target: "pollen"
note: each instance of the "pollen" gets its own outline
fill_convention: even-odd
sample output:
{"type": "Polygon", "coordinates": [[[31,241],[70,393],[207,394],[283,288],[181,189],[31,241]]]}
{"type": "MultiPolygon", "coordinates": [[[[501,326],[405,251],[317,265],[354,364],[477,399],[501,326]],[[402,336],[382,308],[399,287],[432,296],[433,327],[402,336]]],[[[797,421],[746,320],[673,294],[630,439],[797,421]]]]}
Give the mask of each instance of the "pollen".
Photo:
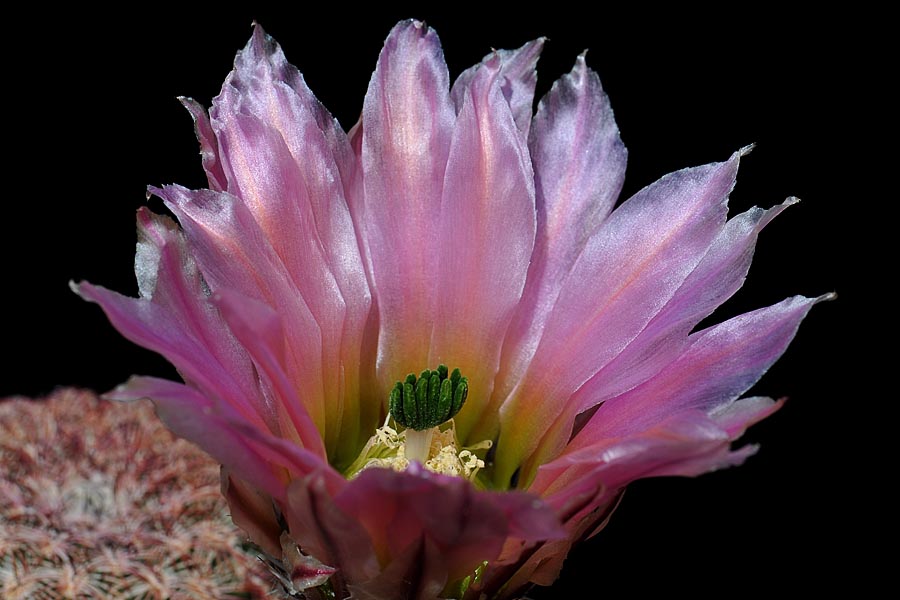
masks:
{"type": "MultiPolygon", "coordinates": [[[[473,481],[478,472],[486,466],[482,455],[493,445],[489,439],[471,446],[460,446],[457,440],[454,421],[451,419],[442,426],[429,430],[430,440],[422,464],[425,469],[438,474],[460,477],[473,481]]],[[[409,466],[411,461],[407,452],[408,441],[407,436],[416,437],[421,433],[410,429],[399,432],[387,423],[377,429],[347,473],[347,477],[351,479],[355,477],[362,471],[369,468],[388,468],[398,471],[405,471],[409,466]]]]}

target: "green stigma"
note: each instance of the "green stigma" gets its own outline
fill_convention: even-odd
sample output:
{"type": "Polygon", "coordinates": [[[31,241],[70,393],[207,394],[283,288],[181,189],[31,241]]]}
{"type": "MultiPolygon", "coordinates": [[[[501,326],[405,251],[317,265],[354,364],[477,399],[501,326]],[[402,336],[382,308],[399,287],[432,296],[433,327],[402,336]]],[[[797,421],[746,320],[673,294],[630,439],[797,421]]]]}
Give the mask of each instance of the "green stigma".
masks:
{"type": "Polygon", "coordinates": [[[395,422],[404,427],[419,431],[436,427],[455,416],[460,410],[465,402],[468,392],[468,379],[462,376],[458,368],[448,376],[448,368],[444,365],[439,365],[436,370],[424,370],[417,379],[414,374],[409,374],[403,382],[397,381],[391,392],[389,403],[389,411],[395,422]]]}

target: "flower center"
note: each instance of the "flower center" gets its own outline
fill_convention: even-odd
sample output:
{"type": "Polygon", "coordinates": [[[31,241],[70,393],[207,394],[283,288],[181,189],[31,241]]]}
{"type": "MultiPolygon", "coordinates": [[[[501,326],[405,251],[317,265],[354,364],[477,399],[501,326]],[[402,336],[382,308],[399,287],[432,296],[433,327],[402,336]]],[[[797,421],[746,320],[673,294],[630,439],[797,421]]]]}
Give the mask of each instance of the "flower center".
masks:
{"type": "Polygon", "coordinates": [[[440,474],[463,477],[474,482],[476,474],[485,466],[484,458],[475,453],[488,450],[493,445],[489,439],[470,446],[461,446],[457,440],[453,418],[463,406],[468,394],[468,381],[456,368],[451,374],[444,364],[433,370],[424,369],[418,378],[410,373],[403,382],[398,381],[390,392],[389,413],[383,426],[377,429],[346,473],[348,478],[353,478],[362,470],[372,467],[391,468],[398,471],[406,470],[411,461],[419,462],[428,470],[440,474]],[[399,431],[389,425],[393,418],[395,425],[406,429],[399,431]]]}

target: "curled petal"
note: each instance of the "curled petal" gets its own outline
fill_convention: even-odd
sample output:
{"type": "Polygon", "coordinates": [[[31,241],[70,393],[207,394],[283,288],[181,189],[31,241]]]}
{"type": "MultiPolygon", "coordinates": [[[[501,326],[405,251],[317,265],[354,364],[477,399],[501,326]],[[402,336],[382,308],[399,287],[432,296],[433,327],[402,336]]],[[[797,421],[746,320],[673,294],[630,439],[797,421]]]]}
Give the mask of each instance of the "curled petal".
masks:
{"type": "Polygon", "coordinates": [[[284,482],[316,473],[321,477],[330,491],[334,492],[344,484],[344,480],[320,455],[278,437],[249,423],[228,406],[181,384],[150,377],[132,377],[129,381],[104,395],[108,399],[125,401],[146,398],[153,400],[160,417],[173,432],[203,448],[237,476],[255,485],[276,499],[284,500],[284,482]],[[269,483],[267,472],[276,473],[281,487],[273,488],[257,484],[261,476],[269,483]],[[259,471],[261,462],[268,465],[267,470],[259,471]]]}
{"type": "Polygon", "coordinates": [[[141,298],[133,299],[87,283],[73,284],[73,289],[85,299],[98,303],[116,327],[127,337],[138,344],[162,354],[175,365],[185,378],[205,391],[226,401],[252,422],[260,423],[265,419],[264,402],[255,383],[253,367],[246,353],[222,321],[215,307],[209,301],[207,288],[187,247],[183,235],[169,218],[155,215],[143,207],[137,214],[138,238],[135,268],[141,298]]]}
{"type": "Polygon", "coordinates": [[[228,182],[221,163],[219,146],[208,115],[204,107],[191,98],[179,97],[179,99],[189,112],[194,122],[195,132],[200,145],[202,165],[206,173],[210,189],[220,191],[227,189],[228,182]]]}
{"type": "Polygon", "coordinates": [[[766,397],[748,397],[725,404],[714,410],[710,413],[710,417],[734,439],[742,435],[747,428],[776,412],[784,405],[785,400],[781,399],[777,401],[766,397]]]}
{"type": "Polygon", "coordinates": [[[189,331],[182,328],[182,323],[163,307],[148,300],[129,298],[101,287],[83,282],[79,284],[72,284],[73,289],[84,299],[99,304],[111,322],[124,337],[141,346],[161,354],[175,366],[185,379],[208,395],[232,401],[232,405],[247,419],[262,424],[265,418],[262,402],[255,406],[249,404],[248,398],[242,395],[239,386],[230,387],[231,375],[202,342],[189,331]]]}
{"type": "Polygon", "coordinates": [[[336,573],[336,569],[324,564],[313,556],[303,553],[287,533],[283,533],[281,537],[283,552],[283,562],[287,575],[294,590],[302,591],[323,585],[336,573]]]}
{"type": "Polygon", "coordinates": [[[455,81],[451,90],[451,97],[457,112],[461,112],[467,92],[479,69],[487,63],[500,60],[499,82],[504,97],[508,103],[516,124],[524,139],[528,139],[532,118],[532,109],[537,78],[536,66],[546,39],[538,38],[514,50],[496,50],[485,56],[482,62],[471,67],[462,72],[455,81]]]}
{"type": "Polygon", "coordinates": [[[608,494],[639,478],[668,475],[694,476],[722,467],[738,464],[755,451],[755,447],[745,447],[737,451],[730,450],[731,443],[735,438],[706,415],[696,411],[686,411],[648,428],[618,437],[596,439],[586,435],[572,445],[557,459],[542,466],[534,485],[552,505],[563,510],[587,488],[608,494]]]}
{"type": "Polygon", "coordinates": [[[332,498],[341,488],[331,489],[319,474],[293,480],[286,491],[288,500],[285,515],[292,538],[305,550],[325,563],[336,567],[338,571],[334,582],[339,589],[346,581],[366,581],[375,577],[380,570],[370,537],[362,525],[339,509],[332,498]]]}

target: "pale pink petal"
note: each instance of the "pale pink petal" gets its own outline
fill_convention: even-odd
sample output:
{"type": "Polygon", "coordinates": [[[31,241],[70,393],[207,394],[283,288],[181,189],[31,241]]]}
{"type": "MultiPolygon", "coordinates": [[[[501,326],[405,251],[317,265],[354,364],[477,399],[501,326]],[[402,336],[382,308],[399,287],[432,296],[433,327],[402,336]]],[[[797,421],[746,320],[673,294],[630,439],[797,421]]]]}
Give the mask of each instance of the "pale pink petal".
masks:
{"type": "Polygon", "coordinates": [[[788,206],[796,203],[796,199],[790,198],[785,203],[768,210],[754,208],[729,220],[711,245],[707,253],[670,300],[638,336],[609,364],[596,374],[579,389],[556,418],[544,439],[544,445],[536,452],[537,456],[554,456],[559,450],[560,440],[567,440],[577,415],[602,402],[625,392],[653,376],[674,360],[689,343],[688,334],[698,323],[741,287],[750,266],[757,237],[761,229],[788,206]]]}
{"type": "Polygon", "coordinates": [[[546,39],[540,38],[529,42],[516,50],[496,50],[485,56],[482,62],[467,69],[458,76],[451,89],[451,96],[457,113],[461,113],[466,94],[479,68],[486,63],[499,59],[500,63],[500,85],[502,92],[508,103],[516,124],[524,139],[528,139],[532,118],[534,96],[537,79],[536,66],[546,39]]]}
{"type": "MultiPolygon", "coordinates": [[[[329,305],[336,305],[328,317],[339,322],[343,320],[344,301],[325,254],[325,245],[319,235],[311,205],[313,198],[309,192],[304,175],[278,131],[253,116],[226,113],[220,117],[219,139],[228,161],[229,193],[240,198],[283,263],[292,281],[316,313],[324,313],[329,305]]],[[[351,236],[349,240],[355,250],[355,239],[351,236]]]]}
{"type": "MultiPolygon", "coordinates": [[[[329,187],[338,179],[333,178],[335,167],[340,173],[340,181],[346,182],[352,179],[356,161],[343,128],[312,93],[299,70],[288,62],[281,48],[273,38],[265,33],[261,26],[255,23],[252,37],[243,50],[239,51],[235,59],[235,67],[226,80],[222,92],[213,102],[212,116],[215,121],[222,111],[253,115],[278,130],[298,162],[309,161],[302,166],[311,180],[317,180],[313,187],[329,187]],[[311,142],[313,146],[307,149],[306,144],[311,142]]],[[[330,207],[323,200],[314,205],[318,216],[334,212],[331,219],[321,219],[335,226],[333,231],[340,231],[341,227],[336,225],[342,218],[337,214],[346,211],[338,195],[334,196],[330,207]]]]}
{"type": "Polygon", "coordinates": [[[576,448],[586,439],[600,439],[627,435],[651,426],[683,411],[699,410],[710,414],[727,406],[757,381],[781,355],[794,336],[802,320],[813,305],[829,296],[814,298],[794,297],[772,306],[741,315],[690,336],[690,345],[680,356],[648,381],[627,392],[605,402],[568,446],[576,448]]]}
{"type": "Polygon", "coordinates": [[[766,397],[750,397],[737,400],[713,410],[709,416],[734,439],[740,437],[748,427],[766,418],[781,408],[784,404],[784,399],[776,401],[766,397]]]}
{"type": "Polygon", "coordinates": [[[392,30],[385,43],[367,92],[362,117],[361,158],[365,190],[365,229],[380,317],[378,376],[385,397],[394,381],[427,367],[436,298],[447,284],[436,277],[442,236],[440,225],[441,195],[455,116],[449,94],[449,77],[437,35],[420,22],[404,20],[392,30]]]}
{"type": "MultiPolygon", "coordinates": [[[[303,235],[293,231],[293,238],[308,236],[313,239],[341,291],[343,301],[359,330],[368,310],[370,299],[355,229],[348,206],[348,195],[359,186],[357,161],[348,139],[338,123],[312,94],[298,70],[287,62],[279,45],[257,25],[249,44],[236,56],[235,65],[212,109],[213,125],[229,159],[231,180],[235,188],[230,190],[245,201],[277,248],[296,254],[305,251],[290,235],[291,227],[282,221],[287,220],[302,227],[303,235]],[[258,193],[238,193],[249,189],[258,193]]],[[[301,271],[293,274],[299,279],[301,271]]]]}
{"type": "Polygon", "coordinates": [[[571,403],[574,413],[580,412],[606,399],[620,394],[648,379],[673,360],[688,343],[688,333],[741,287],[749,269],[759,232],[776,216],[789,206],[796,203],[796,199],[790,198],[782,204],[768,210],[754,208],[729,220],[712,244],[709,251],[667,304],[622,353],[581,388],[571,403]]]}
{"type": "MultiPolygon", "coordinates": [[[[328,447],[341,449],[364,443],[376,425],[378,414],[368,410],[364,435],[360,433],[359,402],[360,397],[359,374],[361,340],[370,302],[363,266],[347,214],[348,237],[342,240],[324,240],[319,237],[316,217],[311,207],[314,202],[340,203],[341,186],[339,180],[332,191],[336,196],[317,197],[312,193],[303,173],[278,132],[252,116],[220,112],[220,142],[229,160],[230,189],[244,201],[280,259],[293,285],[308,307],[322,334],[322,376],[326,401],[329,411],[325,435],[328,447]],[[331,271],[329,252],[326,248],[345,252],[342,271],[335,274],[331,271]],[[348,444],[336,444],[337,439],[345,440],[348,444]],[[341,418],[349,412],[354,418],[341,418]],[[344,297],[351,299],[349,308],[344,297]],[[339,285],[337,274],[344,283],[339,285]]],[[[355,456],[334,456],[338,462],[351,462],[355,456]]]]}
{"type": "Polygon", "coordinates": [[[491,395],[493,379],[498,369],[503,337],[522,292],[534,241],[535,227],[533,176],[527,151],[499,85],[499,59],[482,64],[470,83],[457,120],[447,169],[440,215],[441,237],[439,262],[430,269],[440,293],[437,298],[430,364],[444,363],[451,367],[458,367],[469,380],[469,393],[466,407],[456,417],[456,430],[462,441],[477,421],[482,439],[493,437],[497,426],[497,414],[483,411],[491,395]]]}
{"type": "MultiPolygon", "coordinates": [[[[288,63],[279,45],[257,25],[249,44],[236,56],[235,65],[211,111],[213,128],[218,136],[230,191],[245,202],[286,267],[322,331],[325,394],[333,417],[327,422],[326,441],[333,448],[338,437],[348,443],[336,445],[341,451],[363,441],[378,420],[379,403],[364,393],[371,385],[361,386],[361,379],[369,380],[375,375],[370,367],[360,374],[361,365],[372,365],[371,344],[362,342],[372,300],[360,249],[362,240],[351,216],[350,195],[356,204],[361,204],[361,181],[356,157],[340,125],[316,99],[295,67],[288,63]],[[340,418],[345,414],[358,415],[353,418],[340,418]]],[[[333,456],[337,462],[349,462],[353,457],[333,456]]]]}
{"type": "MultiPolygon", "coordinates": [[[[701,260],[724,224],[727,210],[727,197],[734,184],[740,153],[735,153],[729,161],[680,171],[669,175],[641,191],[617,209],[591,237],[562,286],[528,370],[501,409],[501,434],[495,474],[497,483],[504,486],[527,457],[537,448],[548,425],[578,388],[622,351],[666,304],[701,260]]],[[[537,465],[532,463],[526,470],[523,481],[527,484],[537,465]]],[[[557,431],[557,445],[564,444],[567,436],[557,431]]]]}
{"type": "Polygon", "coordinates": [[[557,298],[562,283],[592,233],[606,218],[612,209],[624,181],[627,152],[621,141],[609,101],[596,74],[587,68],[583,54],[578,59],[572,72],[557,81],[540,103],[534,121],[529,146],[534,167],[537,214],[537,236],[524,294],[506,339],[502,366],[494,392],[494,404],[506,398],[525,370],[540,339],[544,324],[557,298]]]}
{"type": "MultiPolygon", "coordinates": [[[[160,306],[202,345],[220,367],[217,375],[218,393],[235,407],[252,407],[256,413],[264,418],[263,400],[256,382],[255,370],[246,351],[233,336],[208,298],[208,290],[188,249],[183,234],[170,218],[156,215],[143,207],[137,212],[138,240],[135,261],[135,269],[140,296],[160,306]],[[223,393],[225,385],[228,391],[223,393]]],[[[248,417],[251,413],[247,410],[241,410],[248,417]]]]}
{"type": "MultiPolygon", "coordinates": [[[[214,292],[221,289],[233,290],[247,297],[261,301],[279,312],[284,330],[284,370],[289,380],[296,386],[302,385],[304,393],[299,395],[320,432],[325,432],[327,419],[324,398],[322,340],[318,324],[275,251],[243,202],[230,194],[205,190],[191,191],[179,186],[168,186],[163,189],[152,189],[177,216],[191,245],[192,252],[200,266],[206,281],[214,292]]],[[[326,447],[333,448],[337,441],[326,439],[326,447]]]]}

